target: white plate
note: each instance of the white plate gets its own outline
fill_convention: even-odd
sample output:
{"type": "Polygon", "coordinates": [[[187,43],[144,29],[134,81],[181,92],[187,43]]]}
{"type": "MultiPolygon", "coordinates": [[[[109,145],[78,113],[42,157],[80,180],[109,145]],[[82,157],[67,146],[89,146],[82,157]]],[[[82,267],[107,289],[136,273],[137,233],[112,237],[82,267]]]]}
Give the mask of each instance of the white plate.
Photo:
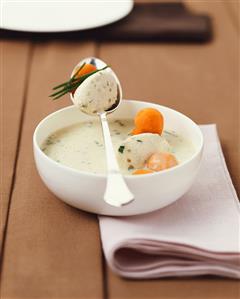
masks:
{"type": "Polygon", "coordinates": [[[40,32],[62,32],[80,30],[95,28],[101,26],[114,22],[126,16],[132,10],[133,4],[133,0],[78,0],[72,1],[50,0],[1,0],[1,20],[0,25],[2,29],[7,29],[19,31],[40,32]]]}

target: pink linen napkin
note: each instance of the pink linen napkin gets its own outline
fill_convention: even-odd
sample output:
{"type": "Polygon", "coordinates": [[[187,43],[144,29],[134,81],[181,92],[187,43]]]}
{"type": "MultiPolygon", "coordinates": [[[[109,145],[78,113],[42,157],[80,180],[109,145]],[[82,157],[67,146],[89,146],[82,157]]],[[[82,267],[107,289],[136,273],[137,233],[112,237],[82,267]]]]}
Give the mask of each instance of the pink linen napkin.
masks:
{"type": "Polygon", "coordinates": [[[124,217],[115,217],[99,216],[101,236],[104,253],[107,261],[112,270],[122,276],[137,279],[144,279],[174,276],[190,276],[210,274],[240,279],[240,253],[239,218],[240,212],[239,203],[227,169],[221,149],[215,125],[205,125],[201,127],[205,141],[205,145],[202,164],[199,174],[190,191],[180,199],[171,205],[160,210],[140,216],[124,217]]]}

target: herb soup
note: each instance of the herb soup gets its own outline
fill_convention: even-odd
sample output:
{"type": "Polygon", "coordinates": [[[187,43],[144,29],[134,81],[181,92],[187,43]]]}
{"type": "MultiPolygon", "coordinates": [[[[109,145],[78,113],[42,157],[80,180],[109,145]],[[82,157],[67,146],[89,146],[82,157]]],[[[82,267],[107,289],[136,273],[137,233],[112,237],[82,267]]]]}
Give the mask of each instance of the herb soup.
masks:
{"type": "MultiPolygon", "coordinates": [[[[42,151],[49,157],[55,161],[64,165],[78,170],[100,174],[106,173],[106,167],[105,152],[101,126],[100,122],[97,120],[77,123],[75,124],[57,131],[48,137],[41,147],[42,151]]],[[[122,119],[120,120],[109,120],[109,124],[114,148],[118,159],[120,168],[123,174],[132,174],[135,169],[131,164],[131,160],[128,165],[122,161],[122,156],[129,154],[123,151],[124,148],[123,143],[129,137],[134,125],[133,119],[122,119]]],[[[168,151],[175,156],[179,164],[190,158],[194,154],[195,150],[191,142],[182,136],[178,136],[174,131],[164,131],[161,136],[168,142],[169,146],[168,151]]],[[[138,135],[137,142],[138,146],[144,145],[141,135],[138,135]]]]}

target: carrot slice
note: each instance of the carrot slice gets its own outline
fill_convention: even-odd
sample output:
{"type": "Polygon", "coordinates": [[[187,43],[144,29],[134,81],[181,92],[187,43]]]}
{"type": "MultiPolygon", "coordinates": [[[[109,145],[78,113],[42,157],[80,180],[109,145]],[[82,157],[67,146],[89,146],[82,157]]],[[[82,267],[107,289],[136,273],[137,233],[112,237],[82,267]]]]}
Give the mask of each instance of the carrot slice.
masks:
{"type": "Polygon", "coordinates": [[[156,153],[152,155],[151,155],[146,164],[148,168],[154,171],[159,171],[173,167],[177,165],[178,163],[175,157],[175,156],[170,153],[165,153],[161,152],[163,153],[156,153]]]}
{"type": "Polygon", "coordinates": [[[76,78],[78,78],[84,75],[92,72],[96,70],[97,70],[96,66],[95,66],[91,64],[85,64],[82,69],[79,70],[76,76],[76,78]]]}
{"type": "Polygon", "coordinates": [[[135,170],[133,173],[133,175],[138,175],[152,173],[154,172],[152,170],[142,169],[137,169],[139,170],[135,170]]]}
{"type": "Polygon", "coordinates": [[[163,116],[159,111],[153,108],[146,108],[141,110],[140,110],[135,117],[135,127],[131,133],[131,134],[135,135],[143,133],[152,133],[161,134],[163,130],[164,121],[163,116]]]}

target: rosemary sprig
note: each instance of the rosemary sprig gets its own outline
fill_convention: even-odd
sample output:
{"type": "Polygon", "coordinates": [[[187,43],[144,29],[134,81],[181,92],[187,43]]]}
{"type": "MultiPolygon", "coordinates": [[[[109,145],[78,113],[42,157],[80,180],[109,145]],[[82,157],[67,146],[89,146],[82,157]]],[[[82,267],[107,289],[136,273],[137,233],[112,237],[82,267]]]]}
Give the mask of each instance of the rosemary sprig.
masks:
{"type": "Polygon", "coordinates": [[[55,100],[61,97],[67,93],[70,92],[74,91],[75,89],[79,87],[82,82],[92,75],[100,71],[104,70],[110,66],[106,66],[101,69],[96,70],[81,76],[77,78],[78,77],[76,77],[79,72],[85,65],[85,62],[76,72],[71,78],[71,79],[53,88],[54,93],[53,93],[48,97],[52,97],[52,100],[55,100]]]}

